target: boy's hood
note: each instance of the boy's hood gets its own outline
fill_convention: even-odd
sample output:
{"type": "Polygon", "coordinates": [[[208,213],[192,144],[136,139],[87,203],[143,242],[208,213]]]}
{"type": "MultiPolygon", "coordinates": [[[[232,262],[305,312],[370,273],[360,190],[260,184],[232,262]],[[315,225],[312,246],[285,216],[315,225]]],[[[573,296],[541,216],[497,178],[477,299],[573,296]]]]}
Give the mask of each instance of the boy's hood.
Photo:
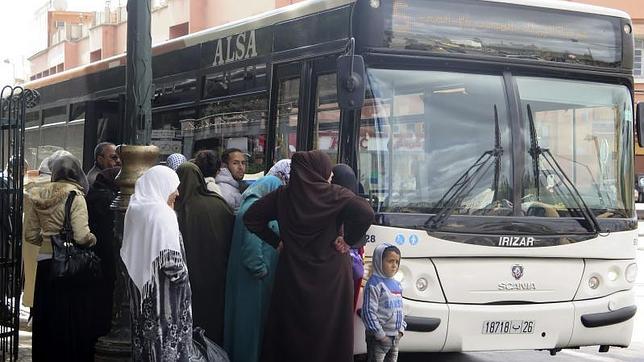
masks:
{"type": "Polygon", "coordinates": [[[372,261],[373,269],[373,274],[385,279],[387,278],[384,273],[382,268],[383,266],[383,255],[384,251],[390,244],[379,244],[375,249],[373,253],[372,261]]]}

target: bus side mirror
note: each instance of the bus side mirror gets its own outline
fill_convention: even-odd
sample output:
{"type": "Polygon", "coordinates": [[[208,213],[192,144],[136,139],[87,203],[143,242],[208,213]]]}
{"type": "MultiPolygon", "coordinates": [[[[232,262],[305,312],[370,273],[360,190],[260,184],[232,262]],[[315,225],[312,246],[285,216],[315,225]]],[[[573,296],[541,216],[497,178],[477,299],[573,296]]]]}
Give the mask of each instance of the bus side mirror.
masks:
{"type": "Polygon", "coordinates": [[[638,143],[640,147],[644,147],[644,102],[639,102],[636,107],[636,119],[637,131],[638,143]]]}
{"type": "Polygon", "coordinates": [[[365,91],[365,70],[363,57],[358,55],[343,55],[337,58],[337,97],[340,108],[344,110],[356,110],[362,108],[364,103],[365,91]]]}

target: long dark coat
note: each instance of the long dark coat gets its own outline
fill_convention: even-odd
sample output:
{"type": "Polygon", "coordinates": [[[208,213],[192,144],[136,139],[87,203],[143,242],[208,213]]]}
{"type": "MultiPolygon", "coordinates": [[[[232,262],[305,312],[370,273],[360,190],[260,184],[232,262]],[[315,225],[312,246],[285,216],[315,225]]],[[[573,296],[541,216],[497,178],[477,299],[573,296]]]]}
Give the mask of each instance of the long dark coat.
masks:
{"type": "Polygon", "coordinates": [[[292,158],[290,183],[255,202],[246,213],[244,219],[247,228],[272,246],[277,247],[280,239],[269,227],[268,222],[278,220],[283,248],[279,258],[265,335],[262,361],[305,361],[310,362],[353,361],[353,282],[349,255],[338,253],[333,244],[339,234],[339,225],[344,225],[344,238],[349,245],[356,245],[363,241],[361,237],[373,221],[374,214],[368,203],[348,190],[336,185],[330,185],[327,180],[331,173],[331,163],[327,156],[320,151],[298,152],[292,158]]]}
{"type": "Polygon", "coordinates": [[[178,217],[179,227],[183,237],[190,282],[192,289],[193,326],[205,329],[206,335],[218,345],[223,345],[223,335],[226,273],[234,220],[234,213],[222,197],[207,190],[204,179],[198,167],[189,161],[178,167],[177,171],[180,180],[179,195],[175,207],[178,217]]]}
{"type": "Polygon", "coordinates": [[[96,333],[97,337],[103,336],[109,333],[111,326],[114,284],[116,275],[115,262],[119,250],[114,244],[114,214],[110,207],[110,205],[118,193],[118,187],[114,179],[121,168],[112,168],[101,171],[95,179],[86,198],[88,211],[89,226],[91,231],[97,238],[97,243],[94,249],[101,260],[102,278],[98,281],[95,289],[96,297],[94,302],[96,333]]]}

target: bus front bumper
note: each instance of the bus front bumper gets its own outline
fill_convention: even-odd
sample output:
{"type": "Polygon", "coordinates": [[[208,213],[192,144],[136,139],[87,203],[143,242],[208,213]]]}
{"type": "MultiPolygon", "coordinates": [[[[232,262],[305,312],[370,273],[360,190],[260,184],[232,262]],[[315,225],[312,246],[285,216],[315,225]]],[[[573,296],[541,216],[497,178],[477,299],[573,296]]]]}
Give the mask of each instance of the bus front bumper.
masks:
{"type": "Polygon", "coordinates": [[[410,325],[400,343],[400,351],[443,351],[447,352],[500,350],[569,348],[573,347],[593,345],[626,346],[630,344],[636,309],[633,289],[596,299],[556,303],[490,305],[444,304],[405,300],[406,319],[417,321],[410,325]],[[526,325],[532,321],[532,330],[528,329],[523,332],[509,332],[501,330],[492,333],[486,332],[484,326],[492,322],[496,323],[508,321],[518,326],[522,321],[526,325]],[[430,322],[438,326],[431,331],[421,331],[424,325],[430,322]]]}

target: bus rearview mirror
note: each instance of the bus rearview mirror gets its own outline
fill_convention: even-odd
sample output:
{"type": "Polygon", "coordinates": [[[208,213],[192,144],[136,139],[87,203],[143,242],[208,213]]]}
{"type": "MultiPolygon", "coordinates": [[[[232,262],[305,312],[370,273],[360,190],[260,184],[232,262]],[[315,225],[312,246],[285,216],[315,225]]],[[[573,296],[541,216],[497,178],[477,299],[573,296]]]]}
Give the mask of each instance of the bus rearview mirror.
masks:
{"type": "Polygon", "coordinates": [[[365,70],[363,56],[353,55],[343,55],[337,58],[337,93],[338,103],[341,109],[346,110],[356,110],[361,108],[364,104],[365,90],[365,70]]]}
{"type": "Polygon", "coordinates": [[[638,143],[640,147],[644,147],[644,102],[639,102],[636,107],[636,119],[638,143]]]}

